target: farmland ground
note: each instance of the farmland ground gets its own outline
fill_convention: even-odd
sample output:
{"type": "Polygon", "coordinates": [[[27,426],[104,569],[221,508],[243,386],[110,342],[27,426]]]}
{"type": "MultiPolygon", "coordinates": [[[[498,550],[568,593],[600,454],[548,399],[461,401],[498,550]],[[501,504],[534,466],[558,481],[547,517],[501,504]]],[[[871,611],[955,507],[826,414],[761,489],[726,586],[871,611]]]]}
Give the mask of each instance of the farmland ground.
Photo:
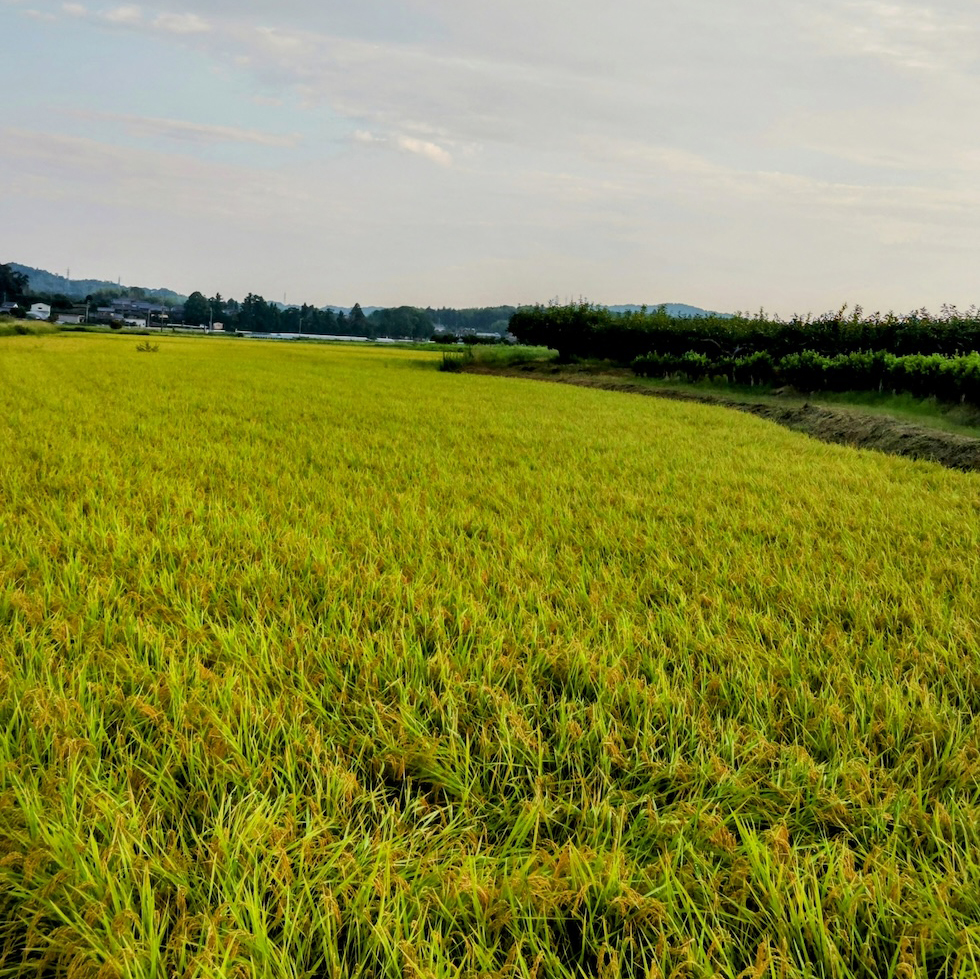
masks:
{"type": "Polygon", "coordinates": [[[579,386],[704,404],[743,411],[828,442],[932,461],[951,468],[967,471],[980,471],[980,435],[976,410],[962,406],[944,406],[903,396],[877,396],[868,392],[808,395],[795,392],[772,394],[768,389],[754,390],[721,384],[655,380],[637,377],[631,370],[602,363],[567,365],[539,359],[523,363],[498,363],[476,360],[462,366],[469,373],[551,381],[579,386]]]}
{"type": "Polygon", "coordinates": [[[438,370],[427,352],[154,338],[158,352],[137,352],[135,338],[59,334],[0,342],[0,976],[264,977],[639,976],[976,976],[980,959],[980,561],[980,475],[816,442],[751,416],[695,404],[438,370]]]}

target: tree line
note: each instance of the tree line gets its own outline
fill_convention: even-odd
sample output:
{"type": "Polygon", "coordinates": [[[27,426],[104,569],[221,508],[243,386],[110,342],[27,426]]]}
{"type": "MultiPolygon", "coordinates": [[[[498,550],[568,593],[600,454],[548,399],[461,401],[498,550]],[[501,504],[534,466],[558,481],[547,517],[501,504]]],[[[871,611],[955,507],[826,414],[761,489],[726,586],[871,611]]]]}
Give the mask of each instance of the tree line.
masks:
{"type": "Polygon", "coordinates": [[[250,293],[241,301],[222,299],[220,293],[208,300],[198,291],[188,297],[182,312],[183,323],[192,326],[203,326],[213,323],[221,323],[225,330],[265,333],[304,333],[312,335],[366,335],[365,325],[367,318],[358,303],[347,315],[341,310],[321,309],[305,304],[299,307],[282,307],[265,299],[261,295],[250,293]]]}
{"type": "MultiPolygon", "coordinates": [[[[138,286],[95,291],[83,300],[89,305],[91,321],[98,322],[97,308],[108,306],[115,299],[146,300],[165,309],[167,324],[203,327],[218,323],[227,331],[298,334],[428,339],[435,337],[450,341],[480,333],[504,335],[515,306],[482,307],[465,309],[401,306],[365,312],[357,302],[349,312],[338,308],[319,308],[308,304],[284,307],[250,291],[242,301],[224,298],[219,292],[210,297],[196,290],[182,303],[168,298],[150,297],[138,286]]],[[[27,276],[6,265],[0,264],[0,295],[23,305],[44,301],[55,311],[71,310],[79,301],[60,294],[32,291],[27,276]]]]}
{"type": "Polygon", "coordinates": [[[786,320],[764,314],[711,315],[695,317],[671,316],[662,308],[618,315],[591,303],[538,305],[517,311],[511,319],[510,329],[520,342],[556,348],[563,359],[602,359],[627,364],[644,354],[681,355],[692,351],[710,356],[742,357],[764,352],[776,359],[807,350],[828,357],[868,351],[886,351],[895,355],[936,354],[952,356],[980,349],[980,312],[973,306],[966,313],[946,305],[937,316],[923,309],[899,316],[893,312],[865,314],[859,306],[848,314],[846,308],[819,316],[796,316],[786,320]]]}
{"type": "Polygon", "coordinates": [[[741,385],[791,386],[803,391],[885,390],[980,405],[980,312],[974,307],[964,313],[948,305],[936,316],[923,309],[903,315],[874,313],[866,316],[859,307],[846,316],[846,308],[817,317],[794,317],[786,321],[760,313],[756,315],[675,317],[660,309],[618,315],[588,303],[532,307],[515,313],[509,327],[520,342],[557,348],[562,359],[602,359],[630,365],[640,375],[659,378],[680,377],[692,382],[713,379],[741,385]]]}
{"type": "MultiPolygon", "coordinates": [[[[506,333],[513,306],[463,309],[402,306],[378,309],[366,314],[357,302],[349,312],[306,305],[283,308],[251,293],[240,303],[225,303],[221,320],[225,327],[250,332],[285,333],[320,335],[363,336],[373,339],[380,337],[425,340],[435,337],[448,340],[476,332],[506,333]]],[[[205,324],[212,318],[217,321],[216,299],[206,300],[200,292],[189,297],[184,309],[184,322],[192,325],[205,324]]]]}

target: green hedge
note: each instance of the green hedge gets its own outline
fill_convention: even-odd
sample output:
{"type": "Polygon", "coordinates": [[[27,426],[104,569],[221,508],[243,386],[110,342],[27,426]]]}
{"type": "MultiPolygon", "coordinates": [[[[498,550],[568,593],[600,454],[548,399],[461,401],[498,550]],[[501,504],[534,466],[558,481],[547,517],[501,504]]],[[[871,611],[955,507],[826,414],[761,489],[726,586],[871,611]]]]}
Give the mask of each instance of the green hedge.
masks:
{"type": "Polygon", "coordinates": [[[885,351],[858,352],[829,357],[811,350],[806,350],[776,359],[764,351],[741,357],[711,356],[691,350],[680,355],[651,353],[634,359],[633,368],[640,375],[652,377],[682,376],[691,381],[698,381],[710,377],[723,377],[728,383],[775,385],[788,385],[803,391],[887,390],[948,401],[964,401],[980,405],[980,353],[949,357],[937,354],[897,356],[885,351]]]}
{"type": "Polygon", "coordinates": [[[720,356],[738,358],[765,352],[777,359],[809,351],[828,357],[879,350],[902,356],[914,354],[942,354],[951,358],[980,348],[980,313],[974,307],[963,313],[948,305],[936,316],[923,309],[902,315],[865,313],[858,307],[847,316],[845,309],[813,318],[809,316],[782,320],[761,311],[753,316],[743,315],[671,316],[664,308],[621,314],[585,302],[576,304],[537,306],[518,310],[510,320],[510,331],[523,344],[546,346],[558,350],[563,359],[596,358],[629,363],[636,357],[651,353],[681,356],[692,350],[713,359],[720,356]]]}

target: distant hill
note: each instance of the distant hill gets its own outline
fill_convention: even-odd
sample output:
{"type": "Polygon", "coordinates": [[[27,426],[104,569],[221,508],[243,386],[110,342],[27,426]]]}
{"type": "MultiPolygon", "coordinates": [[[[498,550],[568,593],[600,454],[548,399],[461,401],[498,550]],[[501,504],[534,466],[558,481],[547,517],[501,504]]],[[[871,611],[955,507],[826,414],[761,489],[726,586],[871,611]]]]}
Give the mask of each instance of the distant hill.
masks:
{"type": "MultiPolygon", "coordinates": [[[[332,312],[335,314],[342,312],[348,316],[354,307],[350,306],[327,305],[318,308],[324,312],[332,312]]],[[[289,309],[297,309],[301,308],[300,304],[292,303],[285,303],[277,301],[269,301],[269,304],[276,307],[281,311],[289,309]]],[[[367,316],[376,311],[385,309],[385,307],[362,306],[362,312],[367,316]]]]}
{"type": "MultiPolygon", "coordinates": [[[[69,279],[62,275],[12,262],[8,267],[27,276],[29,281],[29,291],[39,293],[62,294],[71,298],[83,298],[87,295],[104,291],[125,292],[134,287],[121,285],[108,280],[84,279],[69,279]]],[[[668,303],[664,304],[648,304],[644,307],[638,304],[612,305],[604,307],[615,313],[637,312],[644,308],[651,312],[662,306],[670,316],[682,317],[715,316],[728,317],[732,314],[711,311],[687,304],[668,303]]],[[[187,296],[166,288],[139,287],[146,297],[183,303],[187,296]]],[[[467,313],[490,312],[488,307],[462,310],[428,310],[437,325],[447,318],[446,313],[467,313]]],[[[452,322],[442,323],[449,328],[464,328],[468,326],[483,329],[495,329],[499,324],[484,324],[480,322],[452,322]]],[[[321,310],[349,315],[352,307],[346,306],[326,305],[321,310]]],[[[507,319],[515,307],[493,307],[499,312],[499,318],[507,319]]],[[[363,313],[367,317],[387,307],[362,306],[363,313]]],[[[270,301],[271,305],[277,306],[281,312],[296,305],[270,301]]]]}
{"type": "MultiPolygon", "coordinates": [[[[130,288],[108,280],[82,279],[68,279],[64,276],[12,262],[8,264],[14,271],[27,275],[29,282],[29,291],[39,293],[62,294],[71,298],[83,298],[87,295],[103,291],[115,291],[120,292],[130,288]]],[[[164,288],[150,288],[141,287],[147,298],[168,299],[182,303],[187,297],[172,290],[164,288]]]]}
{"type": "MultiPolygon", "coordinates": [[[[320,308],[324,311],[331,311],[336,314],[342,311],[345,315],[349,315],[353,307],[328,305],[320,308]]],[[[385,309],[385,307],[366,306],[362,306],[362,311],[366,316],[370,316],[373,312],[385,309]]]]}
{"type": "MultiPolygon", "coordinates": [[[[729,317],[733,314],[716,312],[685,304],[666,303],[664,304],[648,304],[645,308],[649,312],[655,311],[662,306],[670,316],[683,317],[712,316],[729,317]]],[[[629,304],[625,305],[606,306],[613,313],[638,312],[644,308],[642,305],[629,304]]]]}

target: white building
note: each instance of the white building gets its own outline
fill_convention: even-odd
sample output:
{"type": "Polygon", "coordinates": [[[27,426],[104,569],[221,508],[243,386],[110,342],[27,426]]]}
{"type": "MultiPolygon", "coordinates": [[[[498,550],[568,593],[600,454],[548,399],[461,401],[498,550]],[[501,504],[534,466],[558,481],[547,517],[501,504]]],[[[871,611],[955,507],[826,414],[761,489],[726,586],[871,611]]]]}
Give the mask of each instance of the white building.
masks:
{"type": "Polygon", "coordinates": [[[34,303],[26,313],[27,318],[38,320],[46,320],[50,318],[51,314],[51,309],[50,305],[43,303],[34,303]]]}

